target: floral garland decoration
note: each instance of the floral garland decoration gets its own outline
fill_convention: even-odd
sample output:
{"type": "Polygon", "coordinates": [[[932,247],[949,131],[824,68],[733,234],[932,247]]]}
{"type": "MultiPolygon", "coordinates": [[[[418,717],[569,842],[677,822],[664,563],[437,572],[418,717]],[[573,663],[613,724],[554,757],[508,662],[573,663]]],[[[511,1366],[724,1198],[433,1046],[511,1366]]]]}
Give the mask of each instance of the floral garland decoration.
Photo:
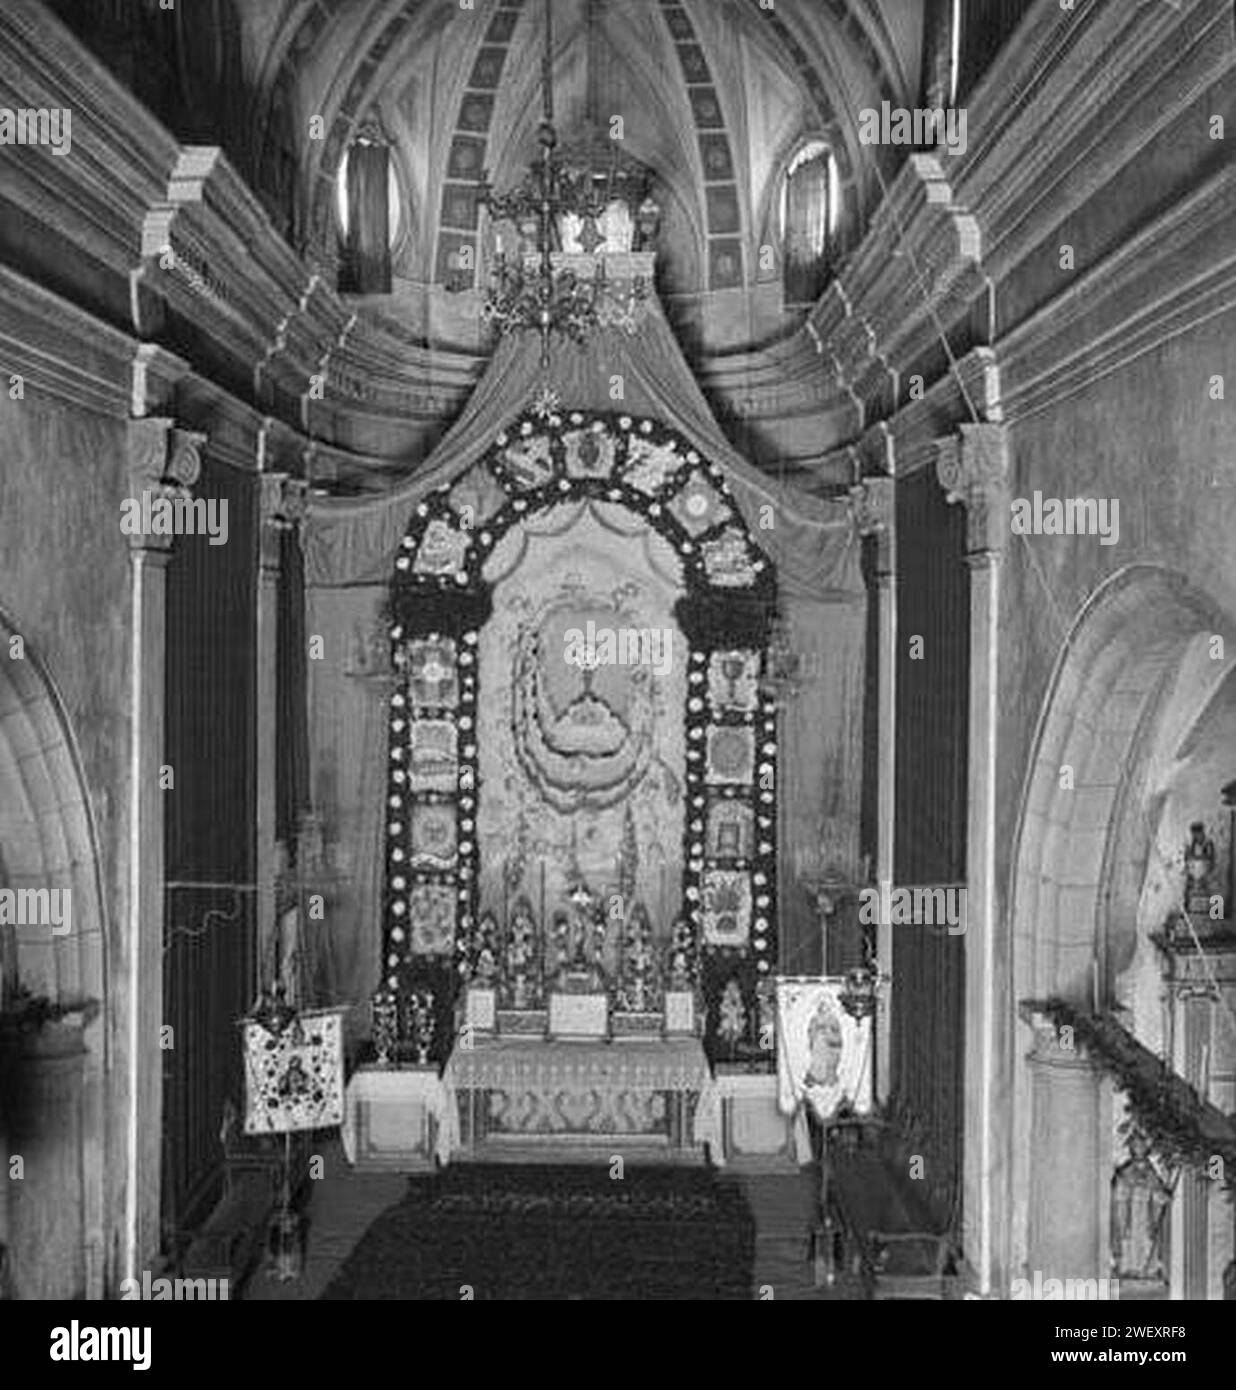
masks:
{"type": "Polygon", "coordinates": [[[1236,1125],[1201,1099],[1193,1086],[1169,1068],[1110,1014],[1096,1014],[1055,996],[1043,1002],[1028,1002],[1023,1011],[1043,1014],[1059,1029],[1070,1027],[1075,1040],[1113,1080],[1114,1084],[1126,1095],[1134,1123],[1149,1139],[1153,1148],[1168,1165],[1205,1169],[1217,1154],[1224,1161],[1224,1189],[1236,1192],[1236,1125]]]}

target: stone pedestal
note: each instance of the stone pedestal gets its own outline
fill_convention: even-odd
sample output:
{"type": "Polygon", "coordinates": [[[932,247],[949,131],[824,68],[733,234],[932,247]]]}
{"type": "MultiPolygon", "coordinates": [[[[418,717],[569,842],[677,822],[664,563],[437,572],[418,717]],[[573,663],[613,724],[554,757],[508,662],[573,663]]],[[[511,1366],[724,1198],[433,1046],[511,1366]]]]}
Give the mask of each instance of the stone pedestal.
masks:
{"type": "Polygon", "coordinates": [[[1042,1270],[1042,1279],[1085,1279],[1106,1277],[1110,1204],[1110,1168],[1111,1090],[1093,1064],[1077,1049],[1063,1047],[1055,1030],[1045,1025],[1035,1029],[1035,1046],[1028,1058],[1032,1076],[1031,1180],[1026,1278],[1042,1270]]]}
{"type": "Polygon", "coordinates": [[[793,1141],[792,1119],[782,1114],[777,1103],[777,1078],[775,1074],[726,1074],[719,1067],[716,1079],[716,1091],[720,1103],[721,1147],[720,1161],[715,1154],[713,1160],[755,1171],[784,1172],[796,1166],[793,1141]]]}
{"type": "Polygon", "coordinates": [[[354,1074],[346,1089],[342,1139],[346,1158],[358,1170],[422,1171],[433,1168],[438,1157],[447,1162],[445,1115],[446,1093],[435,1067],[398,1068],[362,1067],[354,1074]]]}

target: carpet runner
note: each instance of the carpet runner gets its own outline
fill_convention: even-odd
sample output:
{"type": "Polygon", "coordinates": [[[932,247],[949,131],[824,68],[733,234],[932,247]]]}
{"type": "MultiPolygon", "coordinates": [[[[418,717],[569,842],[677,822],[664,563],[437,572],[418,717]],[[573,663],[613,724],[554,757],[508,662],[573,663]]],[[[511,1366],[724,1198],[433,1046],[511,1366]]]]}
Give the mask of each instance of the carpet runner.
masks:
{"type": "Polygon", "coordinates": [[[630,1168],[622,1179],[610,1179],[608,1167],[476,1165],[455,1165],[432,1178],[410,1178],[408,1194],[371,1226],[321,1297],[332,1300],[461,1300],[467,1287],[477,1300],[747,1300],[751,1298],[756,1230],[742,1192],[701,1169],[630,1168]]]}

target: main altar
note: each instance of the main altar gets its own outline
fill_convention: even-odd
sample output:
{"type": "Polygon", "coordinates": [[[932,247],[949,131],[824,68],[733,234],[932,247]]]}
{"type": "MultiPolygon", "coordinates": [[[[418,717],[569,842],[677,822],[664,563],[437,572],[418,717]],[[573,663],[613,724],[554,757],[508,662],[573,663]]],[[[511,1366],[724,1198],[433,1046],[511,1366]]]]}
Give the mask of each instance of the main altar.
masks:
{"type": "MultiPolygon", "coordinates": [[[[786,1120],[776,1111],[775,977],[786,961],[779,880],[789,834],[817,842],[833,767],[858,787],[858,727],[823,717],[862,662],[862,584],[848,506],[798,495],[790,508],[725,441],[681,355],[655,295],[650,213],[637,175],[627,180],[628,217],[614,216],[612,170],[603,169],[604,208],[562,223],[558,246],[533,254],[521,216],[494,237],[491,268],[506,291],[489,304],[504,329],[532,291],[550,296],[541,338],[507,330],[463,414],[404,492],[375,502],[318,504],[305,558],[324,630],[360,604],[356,584],[380,586],[380,658],[366,633],[362,655],[340,681],[318,672],[323,727],[337,731],[322,776],[361,867],[379,845],[373,876],[339,874],[339,902],[380,939],[367,1057],[350,1084],[345,1136],[358,1161],[401,1164],[484,1157],[723,1159],[722,1130],[769,1154],[785,1147],[786,1120]],[[826,640],[835,652],[794,714],[796,754],[784,772],[801,817],[781,825],[784,694],[792,644],[818,656],[826,640]],[[363,701],[378,693],[384,746],[377,752],[363,701]],[[330,709],[362,713],[350,761],[347,721],[330,709]]],[[[818,924],[800,899],[787,963],[818,970],[818,924]]]]}

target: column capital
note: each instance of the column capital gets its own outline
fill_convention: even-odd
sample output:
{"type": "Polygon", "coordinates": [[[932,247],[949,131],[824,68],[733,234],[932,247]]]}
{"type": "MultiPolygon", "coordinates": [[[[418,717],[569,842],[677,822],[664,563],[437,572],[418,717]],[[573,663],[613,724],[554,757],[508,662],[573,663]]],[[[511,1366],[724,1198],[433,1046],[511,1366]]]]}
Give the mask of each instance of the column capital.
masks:
{"type": "Polygon", "coordinates": [[[892,477],[873,477],[864,479],[849,489],[849,503],[854,524],[858,534],[863,537],[872,536],[876,542],[876,573],[882,575],[890,574],[893,568],[893,548],[895,536],[895,483],[892,477]]]}
{"type": "Polygon", "coordinates": [[[281,537],[284,532],[294,529],[303,518],[306,508],[307,482],[281,472],[264,472],[259,475],[260,535],[260,554],[262,570],[277,573],[281,563],[281,537]]]}
{"type": "MultiPolygon", "coordinates": [[[[132,496],[140,502],[144,493],[169,500],[188,499],[201,474],[201,451],[207,440],[206,434],[178,428],[169,417],[146,417],[128,421],[127,453],[128,479],[132,496]]],[[[130,547],[137,550],[170,551],[175,538],[172,534],[128,533],[130,547]]]]}
{"type": "Polygon", "coordinates": [[[962,425],[958,434],[936,441],[936,467],[938,480],[949,502],[964,504],[968,514],[967,551],[971,557],[1001,555],[1007,545],[1009,514],[1009,460],[1007,432],[1003,424],[982,423],[962,425]]]}
{"type": "Polygon", "coordinates": [[[299,523],[304,515],[306,507],[307,482],[283,472],[265,472],[259,475],[261,520],[264,526],[273,526],[279,529],[288,529],[299,523]]]}

